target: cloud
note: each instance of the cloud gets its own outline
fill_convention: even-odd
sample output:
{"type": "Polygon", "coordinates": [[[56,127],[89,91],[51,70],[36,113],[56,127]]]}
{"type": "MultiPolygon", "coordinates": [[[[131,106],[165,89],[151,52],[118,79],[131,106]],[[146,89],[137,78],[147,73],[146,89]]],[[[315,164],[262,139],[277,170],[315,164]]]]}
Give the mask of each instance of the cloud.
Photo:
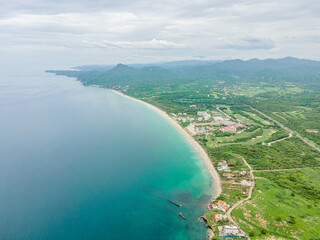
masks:
{"type": "Polygon", "coordinates": [[[257,50],[255,49],[269,50],[275,48],[275,43],[270,39],[264,39],[247,37],[247,38],[231,40],[226,40],[226,43],[221,45],[221,48],[224,49],[247,50],[257,50]]]}
{"type": "Polygon", "coordinates": [[[66,54],[70,60],[78,61],[80,54],[84,63],[95,61],[115,63],[123,58],[122,62],[130,61],[141,62],[152,60],[184,59],[199,58],[194,56],[204,56],[215,59],[238,58],[246,59],[255,57],[262,58],[292,56],[304,58],[320,58],[314,54],[320,51],[320,2],[316,0],[284,0],[280,1],[274,0],[265,1],[247,0],[240,1],[234,0],[223,1],[217,0],[159,0],[152,3],[144,0],[13,0],[2,2],[0,12],[0,50],[7,52],[12,49],[16,52],[31,49],[44,57],[46,50],[57,49],[64,52],[58,56],[64,62],[66,54]]]}
{"type": "Polygon", "coordinates": [[[186,45],[163,40],[151,39],[153,40],[147,41],[118,41],[114,42],[108,41],[104,41],[99,43],[97,42],[93,43],[89,42],[86,42],[87,44],[102,47],[114,47],[124,49],[135,49],[154,50],[175,49],[183,49],[187,48],[186,45]]]}

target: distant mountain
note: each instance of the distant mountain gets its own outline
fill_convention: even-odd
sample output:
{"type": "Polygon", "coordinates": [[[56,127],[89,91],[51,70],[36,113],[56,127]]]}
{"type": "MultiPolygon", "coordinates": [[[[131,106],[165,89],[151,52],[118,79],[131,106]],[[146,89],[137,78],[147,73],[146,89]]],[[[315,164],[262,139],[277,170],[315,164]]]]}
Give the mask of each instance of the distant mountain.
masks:
{"type": "Polygon", "coordinates": [[[179,61],[167,62],[162,63],[152,64],[155,66],[159,66],[165,68],[175,68],[186,67],[190,67],[206,65],[213,64],[222,61],[217,60],[213,61],[214,60],[209,61],[203,60],[183,60],[179,61]]]}
{"type": "MultiPolygon", "coordinates": [[[[146,67],[142,68],[134,68],[127,65],[119,64],[110,70],[102,72],[97,70],[91,71],[84,71],[76,77],[82,82],[89,85],[92,84],[97,85],[101,85],[105,87],[111,87],[115,85],[130,85],[134,84],[135,86],[150,85],[157,85],[161,84],[164,85],[168,84],[170,85],[174,84],[178,79],[183,80],[178,75],[167,69],[155,66],[146,67]]],[[[75,73],[70,72],[65,75],[72,75],[75,73]]]]}
{"type": "MultiPolygon", "coordinates": [[[[218,62],[222,62],[217,60],[213,61],[213,60],[208,61],[204,60],[182,60],[180,61],[162,62],[143,64],[128,64],[126,65],[132,67],[137,68],[141,68],[153,66],[158,66],[164,68],[171,68],[189,66],[196,66],[212,64],[218,62]]],[[[95,71],[93,70],[100,71],[106,71],[110,70],[116,66],[114,65],[82,65],[84,66],[79,66],[72,68],[77,70],[86,71],[95,71]]]]}
{"type": "Polygon", "coordinates": [[[237,59],[235,60],[229,60],[213,64],[202,66],[198,66],[187,69],[184,73],[185,76],[202,79],[211,80],[222,80],[234,82],[235,81],[250,81],[263,80],[278,81],[283,82],[281,81],[307,82],[312,82],[319,81],[320,75],[320,62],[318,61],[300,59],[289,57],[279,59],[267,59],[263,60],[253,59],[246,61],[237,59]]]}
{"type": "Polygon", "coordinates": [[[48,71],[58,74],[77,78],[85,84],[92,84],[101,85],[105,87],[111,87],[117,85],[125,85],[144,86],[151,85],[155,86],[160,85],[172,85],[183,82],[201,82],[211,84],[222,81],[226,83],[263,82],[281,83],[288,82],[296,82],[300,84],[320,83],[320,62],[311,60],[299,59],[290,57],[279,59],[264,59],[266,60],[253,59],[245,61],[238,59],[219,62],[214,62],[190,60],[165,63],[158,64],[162,66],[148,65],[145,66],[141,65],[131,66],[119,64],[114,67],[97,65],[77,67],[80,71],[48,71]]]}
{"type": "Polygon", "coordinates": [[[79,66],[72,68],[75,69],[83,71],[95,71],[93,70],[100,71],[107,71],[115,67],[113,66],[115,65],[82,65],[84,66],[79,66]]]}

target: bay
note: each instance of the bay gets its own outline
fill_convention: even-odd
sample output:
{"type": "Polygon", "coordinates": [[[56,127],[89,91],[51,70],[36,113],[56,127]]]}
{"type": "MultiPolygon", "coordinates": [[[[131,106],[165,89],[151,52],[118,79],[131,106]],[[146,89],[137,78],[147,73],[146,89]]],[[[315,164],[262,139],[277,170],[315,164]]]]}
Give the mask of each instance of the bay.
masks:
{"type": "Polygon", "coordinates": [[[74,79],[42,73],[42,71],[34,71],[30,73],[0,73],[0,239],[204,239],[207,233],[204,224],[197,220],[206,210],[209,198],[213,193],[211,178],[204,164],[197,154],[176,129],[154,111],[139,103],[104,89],[83,86],[74,79]],[[180,203],[184,206],[179,208],[169,203],[167,198],[180,203]],[[187,220],[182,219],[176,214],[181,211],[187,220]]]}

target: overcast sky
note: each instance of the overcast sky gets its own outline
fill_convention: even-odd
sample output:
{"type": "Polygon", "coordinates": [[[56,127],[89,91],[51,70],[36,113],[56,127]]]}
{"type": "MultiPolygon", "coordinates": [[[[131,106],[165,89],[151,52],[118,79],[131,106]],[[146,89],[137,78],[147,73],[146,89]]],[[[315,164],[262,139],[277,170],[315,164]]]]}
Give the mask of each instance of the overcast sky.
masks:
{"type": "Polygon", "coordinates": [[[290,56],[320,60],[320,0],[270,0],[266,1],[240,0],[160,0],[156,1],[136,0],[0,0],[0,65],[10,61],[19,64],[41,64],[52,68],[57,67],[67,67],[84,64],[103,64],[151,62],[191,59],[277,58],[290,56]]]}

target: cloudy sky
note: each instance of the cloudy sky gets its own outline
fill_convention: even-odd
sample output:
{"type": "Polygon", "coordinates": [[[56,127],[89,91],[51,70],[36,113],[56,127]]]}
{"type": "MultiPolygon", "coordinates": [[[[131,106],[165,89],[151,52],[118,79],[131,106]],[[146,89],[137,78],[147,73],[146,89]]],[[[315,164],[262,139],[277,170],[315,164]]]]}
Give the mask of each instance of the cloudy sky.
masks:
{"type": "Polygon", "coordinates": [[[169,61],[173,60],[190,59],[276,58],[290,56],[320,60],[320,0],[270,0],[266,1],[250,0],[161,0],[155,1],[137,0],[11,0],[1,0],[0,15],[0,64],[8,62],[14,62],[18,64],[42,64],[49,67],[67,67],[84,64],[106,64],[169,61]]]}

